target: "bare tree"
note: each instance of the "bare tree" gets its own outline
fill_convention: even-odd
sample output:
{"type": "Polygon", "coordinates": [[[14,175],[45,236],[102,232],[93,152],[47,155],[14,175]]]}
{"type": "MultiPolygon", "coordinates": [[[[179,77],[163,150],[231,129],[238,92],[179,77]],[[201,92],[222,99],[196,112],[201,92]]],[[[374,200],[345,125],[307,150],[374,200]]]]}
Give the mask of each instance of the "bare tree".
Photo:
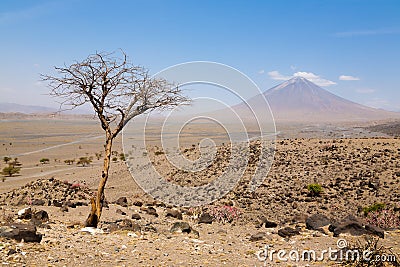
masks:
{"type": "Polygon", "coordinates": [[[189,99],[183,95],[179,87],[163,79],[151,77],[147,69],[134,65],[128,61],[126,54],[123,51],[121,56],[115,56],[115,53],[97,53],[90,55],[81,62],[76,62],[70,66],[54,67],[60,76],[41,75],[43,81],[47,82],[51,90],[50,95],[62,98],[62,105],[67,105],[72,109],[90,102],[100,122],[102,128],[105,132],[104,159],[103,169],[96,196],[91,199],[91,211],[86,221],[86,226],[97,227],[101,216],[104,197],[104,190],[109,174],[110,161],[113,141],[129,121],[139,115],[157,109],[164,109],[188,103],[189,99]]]}

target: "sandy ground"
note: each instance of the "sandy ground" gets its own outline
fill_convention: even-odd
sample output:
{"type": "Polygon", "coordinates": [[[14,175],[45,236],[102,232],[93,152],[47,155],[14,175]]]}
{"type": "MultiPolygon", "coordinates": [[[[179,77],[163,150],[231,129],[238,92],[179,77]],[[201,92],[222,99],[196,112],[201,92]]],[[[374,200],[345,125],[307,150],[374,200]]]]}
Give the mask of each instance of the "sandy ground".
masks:
{"type": "MultiPolygon", "coordinates": [[[[379,202],[397,206],[400,200],[399,178],[395,173],[400,171],[400,140],[380,133],[370,133],[363,128],[304,125],[300,128],[282,127],[277,145],[274,163],[263,184],[252,197],[248,197],[245,188],[239,185],[234,194],[229,194],[214,205],[222,205],[230,201],[244,214],[241,218],[231,223],[200,224],[183,210],[183,221],[188,222],[200,235],[169,232],[173,223],[180,220],[166,216],[166,206],[154,205],[159,216],[155,217],[132,203],[136,200],[151,204],[153,200],[139,188],[130,174],[125,163],[119,159],[111,164],[110,177],[106,189],[106,198],[111,203],[121,196],[127,197],[129,205],[125,207],[112,203],[104,211],[100,228],[105,229],[108,224],[131,218],[132,214],[140,214],[141,231],[120,231],[91,234],[80,231],[89,211],[89,206],[76,207],[65,213],[55,206],[33,206],[37,210],[46,210],[50,216],[49,229],[38,227],[38,231],[44,235],[41,243],[22,243],[0,238],[0,254],[3,265],[50,266],[158,266],[325,266],[338,264],[327,259],[315,262],[286,262],[275,258],[271,259],[257,258],[257,254],[267,245],[274,249],[298,250],[313,249],[319,252],[330,247],[336,250],[338,238],[328,231],[324,233],[306,229],[303,221],[292,221],[293,217],[321,213],[338,220],[347,214],[361,215],[356,209],[379,202]],[[315,181],[325,188],[322,198],[312,199],[304,194],[304,186],[315,181]],[[277,234],[278,229],[288,226],[301,228],[300,234],[290,238],[283,238],[277,234]],[[277,228],[259,228],[256,221],[261,215],[279,224],[277,228]],[[375,192],[362,184],[364,177],[367,183],[372,179],[378,180],[381,186],[375,192]],[[251,236],[261,232],[263,239],[251,242],[251,236]],[[331,146],[336,147],[335,151],[323,150],[331,146]],[[145,229],[150,224],[156,231],[145,229]],[[14,254],[8,255],[11,248],[15,250],[14,254]]],[[[60,120],[40,120],[0,121],[0,155],[15,157],[23,164],[21,173],[0,183],[0,194],[16,189],[31,181],[53,177],[62,181],[83,182],[92,190],[96,189],[103,159],[97,159],[95,153],[101,153],[103,142],[103,134],[96,121],[60,120]],[[85,157],[93,156],[92,165],[85,167],[65,164],[64,160],[85,157]],[[49,158],[50,162],[44,165],[38,161],[42,158],[49,158]]],[[[184,185],[188,175],[176,172],[162,156],[150,155],[169,180],[184,185]]],[[[392,247],[395,253],[400,254],[400,230],[385,231],[385,239],[379,241],[386,247],[392,247]]],[[[16,216],[17,211],[30,205],[27,203],[19,206],[5,205],[0,206],[3,218],[16,216]]],[[[201,176],[189,175],[191,183],[209,178],[220,165],[216,164],[201,176]]],[[[351,243],[364,242],[363,237],[344,235],[340,237],[351,243]]],[[[119,137],[113,148],[116,154],[122,153],[121,139],[119,137]]],[[[196,158],[196,150],[186,156],[196,158]]],[[[0,168],[6,166],[2,161],[0,168]]]]}

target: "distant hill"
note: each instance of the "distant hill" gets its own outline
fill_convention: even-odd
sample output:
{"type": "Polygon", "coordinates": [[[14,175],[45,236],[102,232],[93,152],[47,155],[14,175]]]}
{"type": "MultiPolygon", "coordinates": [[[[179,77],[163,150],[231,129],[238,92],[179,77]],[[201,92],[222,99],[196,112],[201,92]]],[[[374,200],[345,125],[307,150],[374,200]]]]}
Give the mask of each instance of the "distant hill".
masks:
{"type": "MultiPolygon", "coordinates": [[[[275,121],[282,121],[317,122],[357,121],[363,121],[378,120],[396,118],[400,118],[400,113],[387,111],[380,109],[371,108],[345,99],[335,95],[325,90],[308,80],[302,77],[295,77],[287,81],[264,92],[263,95],[267,100],[271,108],[275,121]]],[[[262,96],[258,95],[250,99],[246,102],[256,111],[259,106],[265,109],[265,105],[262,104],[262,96]]],[[[245,109],[245,104],[243,103],[232,107],[236,110],[240,111],[245,109]]]]}
{"type": "Polygon", "coordinates": [[[52,113],[57,111],[57,109],[52,108],[48,107],[31,105],[22,105],[14,103],[0,103],[0,112],[5,113],[23,113],[27,114],[38,113],[52,113]]]}
{"type": "MultiPolygon", "coordinates": [[[[24,105],[13,103],[0,103],[0,113],[11,113],[32,114],[47,114],[54,113],[59,111],[58,109],[49,107],[32,105],[24,105]]],[[[93,113],[90,108],[82,107],[78,107],[78,108],[71,110],[64,111],[61,113],[66,114],[93,114],[93,113]]]]}

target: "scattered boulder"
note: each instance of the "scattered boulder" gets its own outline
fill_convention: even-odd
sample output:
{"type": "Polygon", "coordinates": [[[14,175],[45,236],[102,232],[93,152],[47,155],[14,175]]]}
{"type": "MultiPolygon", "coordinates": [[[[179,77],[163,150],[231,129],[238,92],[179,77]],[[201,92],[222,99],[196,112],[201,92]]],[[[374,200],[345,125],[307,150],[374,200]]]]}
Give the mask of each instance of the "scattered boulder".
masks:
{"type": "Polygon", "coordinates": [[[365,224],[365,228],[368,232],[381,238],[384,239],[384,231],[380,228],[379,227],[367,224],[366,226],[365,224]]]}
{"type": "Polygon", "coordinates": [[[42,206],[46,203],[45,200],[41,199],[36,199],[32,200],[31,204],[33,205],[42,206]]]}
{"type": "Polygon", "coordinates": [[[211,224],[213,222],[214,218],[208,213],[205,212],[201,214],[198,219],[198,223],[202,223],[211,224]]]}
{"type": "Polygon", "coordinates": [[[287,237],[291,237],[297,235],[301,234],[299,233],[301,232],[297,229],[295,229],[290,227],[286,227],[278,230],[278,235],[285,238],[287,237]]]}
{"type": "Polygon", "coordinates": [[[122,215],[126,215],[126,212],[122,211],[121,209],[117,209],[116,212],[118,214],[122,215]]]}
{"type": "Polygon", "coordinates": [[[28,207],[23,209],[22,209],[18,211],[18,218],[21,219],[31,219],[32,217],[32,211],[30,207],[28,207]]]}
{"type": "Polygon", "coordinates": [[[343,233],[347,233],[354,236],[359,236],[365,234],[369,233],[368,232],[359,222],[346,222],[342,224],[341,224],[336,227],[333,228],[334,237],[338,237],[339,235],[343,233]]]}
{"type": "Polygon", "coordinates": [[[328,230],[334,233],[335,238],[341,234],[346,233],[354,236],[358,236],[366,234],[370,234],[375,235],[381,238],[384,238],[384,231],[378,227],[371,225],[366,225],[364,226],[361,220],[360,220],[356,217],[352,215],[347,215],[343,220],[338,223],[333,223],[329,226],[328,230]]]}
{"type": "Polygon", "coordinates": [[[128,207],[128,202],[126,197],[121,197],[119,198],[113,203],[119,205],[123,207],[128,207]]]}
{"type": "Polygon", "coordinates": [[[64,212],[68,212],[69,210],[67,206],[62,206],[60,209],[60,211],[64,212]]]}
{"type": "Polygon", "coordinates": [[[132,205],[139,207],[143,206],[143,202],[139,200],[134,200],[132,203],[132,205]]]}
{"type": "Polygon", "coordinates": [[[53,206],[57,207],[61,207],[60,208],[63,206],[63,202],[55,199],[53,199],[53,203],[52,201],[53,206]]]}
{"type": "Polygon", "coordinates": [[[43,210],[40,210],[33,214],[32,219],[32,220],[36,220],[41,222],[45,222],[49,220],[49,216],[47,212],[43,210]]]}
{"type": "Polygon", "coordinates": [[[249,238],[249,239],[250,242],[254,242],[259,241],[265,239],[266,234],[263,232],[258,232],[254,234],[249,238]]]}
{"type": "Polygon", "coordinates": [[[314,214],[306,219],[306,228],[310,230],[320,230],[320,228],[331,224],[331,223],[330,219],[326,216],[322,214],[314,214]]]}
{"type": "Polygon", "coordinates": [[[182,220],[182,213],[180,211],[173,209],[167,209],[166,212],[166,217],[172,217],[177,219],[182,220]]]}
{"type": "Polygon", "coordinates": [[[269,221],[267,218],[263,217],[259,218],[259,226],[257,227],[262,227],[264,224],[265,228],[274,228],[278,226],[276,222],[269,221]]]}
{"type": "Polygon", "coordinates": [[[118,225],[120,230],[131,230],[137,232],[141,231],[141,226],[139,224],[128,219],[125,219],[118,223],[118,225]]]}
{"type": "Polygon", "coordinates": [[[151,206],[150,206],[146,208],[145,207],[145,212],[150,215],[152,215],[156,217],[157,217],[159,216],[155,208],[151,206]]]}
{"type": "Polygon", "coordinates": [[[192,230],[191,226],[186,222],[175,222],[171,228],[170,231],[172,233],[190,233],[192,230]]]}
{"type": "Polygon", "coordinates": [[[131,217],[131,219],[138,220],[142,219],[141,218],[141,216],[137,213],[133,213],[131,217]]]}
{"type": "Polygon", "coordinates": [[[0,229],[0,237],[4,237],[14,239],[18,241],[24,240],[26,242],[41,242],[42,238],[42,235],[36,231],[36,227],[34,225],[30,224],[10,224],[12,225],[1,226],[0,229]]]}

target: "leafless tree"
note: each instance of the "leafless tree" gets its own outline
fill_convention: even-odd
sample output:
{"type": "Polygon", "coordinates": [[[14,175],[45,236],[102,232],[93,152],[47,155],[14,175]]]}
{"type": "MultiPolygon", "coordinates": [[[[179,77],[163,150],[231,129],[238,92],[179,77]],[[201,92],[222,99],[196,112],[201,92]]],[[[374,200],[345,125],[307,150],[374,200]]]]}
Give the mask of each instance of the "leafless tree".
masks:
{"type": "Polygon", "coordinates": [[[116,56],[116,53],[97,53],[90,55],[81,62],[76,62],[68,66],[54,68],[59,75],[41,75],[43,81],[47,82],[51,90],[50,95],[63,99],[62,106],[67,105],[72,109],[90,102],[101,124],[102,128],[105,132],[105,151],[103,168],[96,196],[91,199],[91,211],[86,221],[86,226],[97,227],[101,216],[104,199],[104,190],[109,174],[110,161],[113,141],[129,121],[138,115],[158,109],[164,109],[188,103],[190,99],[184,96],[178,86],[160,78],[154,78],[150,76],[148,70],[140,66],[136,66],[129,62],[125,53],[121,52],[121,56],[116,56]]]}

